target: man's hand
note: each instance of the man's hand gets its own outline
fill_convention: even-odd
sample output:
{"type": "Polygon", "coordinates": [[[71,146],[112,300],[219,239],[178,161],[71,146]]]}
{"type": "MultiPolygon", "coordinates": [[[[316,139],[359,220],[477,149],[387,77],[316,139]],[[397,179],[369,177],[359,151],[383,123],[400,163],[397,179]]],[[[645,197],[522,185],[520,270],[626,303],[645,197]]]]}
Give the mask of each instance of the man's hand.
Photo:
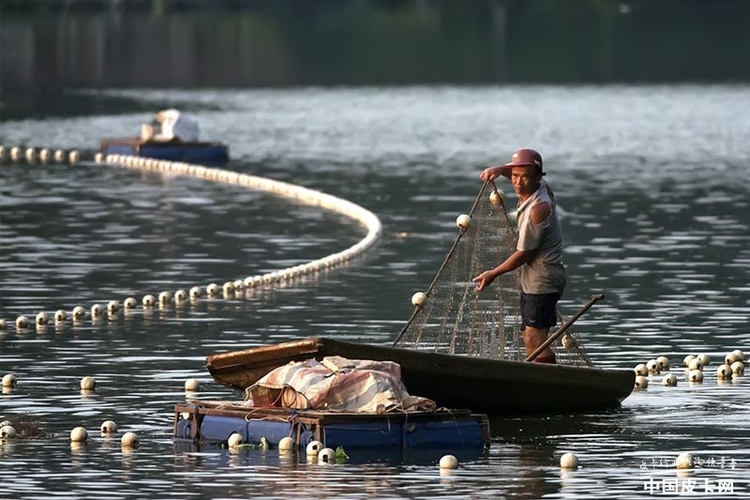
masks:
{"type": "Polygon", "coordinates": [[[492,283],[498,275],[494,269],[485,271],[476,277],[471,280],[476,283],[476,291],[479,292],[481,291],[492,283]]]}
{"type": "Polygon", "coordinates": [[[480,178],[483,182],[487,182],[492,181],[496,179],[500,176],[500,165],[495,167],[488,167],[483,170],[480,174],[480,178]]]}

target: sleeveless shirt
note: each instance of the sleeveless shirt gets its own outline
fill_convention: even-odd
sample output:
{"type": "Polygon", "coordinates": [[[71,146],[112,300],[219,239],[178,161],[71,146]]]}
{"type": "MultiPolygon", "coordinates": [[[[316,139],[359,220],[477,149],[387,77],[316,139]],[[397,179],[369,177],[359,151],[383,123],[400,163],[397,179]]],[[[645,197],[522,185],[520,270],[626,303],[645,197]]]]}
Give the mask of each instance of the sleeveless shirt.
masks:
{"type": "Polygon", "coordinates": [[[562,293],[566,283],[566,273],[562,258],[562,234],[556,211],[556,204],[547,187],[546,182],[542,181],[540,188],[518,207],[517,214],[518,235],[517,250],[524,251],[537,249],[534,259],[520,267],[521,288],[524,293],[533,294],[562,293]],[[531,220],[531,208],[539,203],[548,203],[552,211],[545,221],[539,224],[533,224],[531,220]]]}

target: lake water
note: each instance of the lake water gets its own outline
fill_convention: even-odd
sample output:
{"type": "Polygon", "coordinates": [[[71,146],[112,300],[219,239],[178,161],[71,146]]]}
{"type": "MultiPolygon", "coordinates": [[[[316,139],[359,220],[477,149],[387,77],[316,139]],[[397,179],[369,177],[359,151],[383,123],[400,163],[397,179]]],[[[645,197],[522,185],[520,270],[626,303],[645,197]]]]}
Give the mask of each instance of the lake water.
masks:
{"type": "MultiPolygon", "coordinates": [[[[734,488],[720,496],[750,496],[750,392],[745,377],[719,384],[715,375],[718,360],[734,348],[750,353],[750,114],[750,86],[710,85],[313,87],[272,90],[126,90],[97,92],[96,99],[129,98],[143,108],[172,105],[192,111],[207,136],[230,144],[230,169],[299,184],[353,201],[376,213],[384,224],[383,239],[362,258],[322,274],[235,300],[203,300],[193,305],[121,315],[117,319],[0,333],[0,372],[17,374],[19,386],[0,395],[0,415],[35,420],[47,436],[0,443],[0,497],[42,498],[408,497],[640,498],[666,495],[647,486],[693,485],[696,496],[718,497],[718,486],[734,488]],[[404,463],[376,462],[320,467],[281,461],[275,451],[186,450],[171,441],[173,404],[186,401],[183,383],[189,376],[201,379],[200,399],[240,398],[213,382],[203,366],[206,354],[314,335],[371,343],[391,343],[411,312],[410,295],[428,285],[455,236],[455,215],[468,210],[480,186],[478,175],[482,167],[504,161],[521,145],[540,148],[561,208],[569,281],[560,309],[571,315],[596,292],[607,296],[576,324],[587,351],[597,366],[628,368],[661,354],[669,357],[679,386],[662,387],[661,376],[652,376],[649,390],[633,393],[616,412],[491,420],[493,442],[487,453],[465,457],[456,473],[441,477],[435,456],[404,463]],[[94,431],[108,418],[141,436],[141,448],[127,454],[117,440],[94,436],[84,448],[71,448],[67,434],[78,424],[94,431]],[[703,384],[689,384],[680,365],[684,356],[700,352],[712,357],[703,384]],[[667,463],[683,451],[695,454],[702,466],[681,476],[667,463]],[[583,468],[561,472],[558,457],[568,451],[578,454],[583,468]],[[99,383],[94,394],[80,394],[78,381],[89,374],[99,383]]],[[[64,308],[235,279],[303,263],[349,247],[364,237],[365,229],[348,219],[262,192],[194,179],[84,163],[75,166],[4,164],[0,167],[0,316],[12,324],[16,317],[64,308]]],[[[0,124],[1,144],[94,150],[102,137],[132,135],[149,116],[144,112],[6,121],[0,124]]]]}

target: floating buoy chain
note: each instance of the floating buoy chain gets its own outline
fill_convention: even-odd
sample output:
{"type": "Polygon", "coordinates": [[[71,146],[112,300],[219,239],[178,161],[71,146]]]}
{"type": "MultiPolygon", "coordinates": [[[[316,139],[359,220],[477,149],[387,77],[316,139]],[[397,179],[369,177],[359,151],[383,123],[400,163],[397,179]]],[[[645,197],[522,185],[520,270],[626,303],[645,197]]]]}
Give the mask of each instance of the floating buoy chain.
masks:
{"type": "MultiPolygon", "coordinates": [[[[194,177],[267,191],[297,200],[305,204],[333,211],[360,222],[368,231],[364,238],[349,248],[303,264],[268,273],[225,282],[222,288],[224,294],[237,298],[236,293],[246,288],[272,285],[293,280],[343,264],[361,255],[375,244],[382,234],[382,223],[374,213],[354,203],[325,193],[289,183],[212,167],[125,155],[103,155],[97,152],[94,156],[94,162],[136,169],[156,171],[194,177]]],[[[158,297],[148,294],[142,298],[141,303],[144,308],[177,304],[189,299],[197,299],[203,295],[216,296],[219,290],[219,285],[212,283],[204,287],[194,286],[189,291],[179,290],[173,294],[168,291],[161,292],[158,297]]],[[[121,307],[119,301],[110,301],[105,307],[95,303],[88,311],[92,319],[106,316],[110,318],[118,317],[121,307]]],[[[17,146],[8,150],[0,145],[0,161],[6,158],[22,158],[22,148],[17,146]]],[[[81,154],[72,150],[66,155],[60,150],[53,153],[53,158],[60,157],[62,162],[66,157],[71,164],[79,161],[81,154]]],[[[84,319],[86,315],[86,309],[77,305],[69,315],[74,321],[84,319]]],[[[39,312],[33,321],[38,326],[46,325],[50,320],[46,312],[39,312]]],[[[33,323],[27,316],[19,316],[15,321],[18,328],[27,328],[33,323]]],[[[62,309],[55,311],[54,320],[57,324],[67,321],[68,313],[62,309]]],[[[134,297],[129,297],[122,304],[122,309],[129,310],[136,308],[138,304],[134,297]]],[[[28,153],[24,158],[39,158],[41,153],[28,153]]],[[[7,325],[4,319],[0,319],[0,329],[5,329],[7,325]]]]}
{"type": "Polygon", "coordinates": [[[102,154],[98,153],[95,154],[90,151],[82,151],[75,149],[65,150],[67,149],[39,148],[22,145],[9,147],[0,145],[0,162],[25,163],[30,165],[37,164],[68,164],[73,165],[84,159],[91,158],[102,154]]]}

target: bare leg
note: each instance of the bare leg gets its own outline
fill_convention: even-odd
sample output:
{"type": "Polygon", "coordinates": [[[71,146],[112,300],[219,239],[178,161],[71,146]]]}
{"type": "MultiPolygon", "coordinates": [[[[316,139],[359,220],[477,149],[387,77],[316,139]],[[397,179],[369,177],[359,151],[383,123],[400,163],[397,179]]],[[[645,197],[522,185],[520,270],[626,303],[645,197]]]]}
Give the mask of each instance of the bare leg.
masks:
{"type": "MultiPolygon", "coordinates": [[[[523,339],[526,351],[526,356],[531,355],[547,338],[549,331],[549,327],[543,328],[535,328],[527,325],[524,330],[523,335],[523,339]]],[[[536,357],[535,361],[540,362],[555,363],[555,355],[549,346],[536,357]]]]}

